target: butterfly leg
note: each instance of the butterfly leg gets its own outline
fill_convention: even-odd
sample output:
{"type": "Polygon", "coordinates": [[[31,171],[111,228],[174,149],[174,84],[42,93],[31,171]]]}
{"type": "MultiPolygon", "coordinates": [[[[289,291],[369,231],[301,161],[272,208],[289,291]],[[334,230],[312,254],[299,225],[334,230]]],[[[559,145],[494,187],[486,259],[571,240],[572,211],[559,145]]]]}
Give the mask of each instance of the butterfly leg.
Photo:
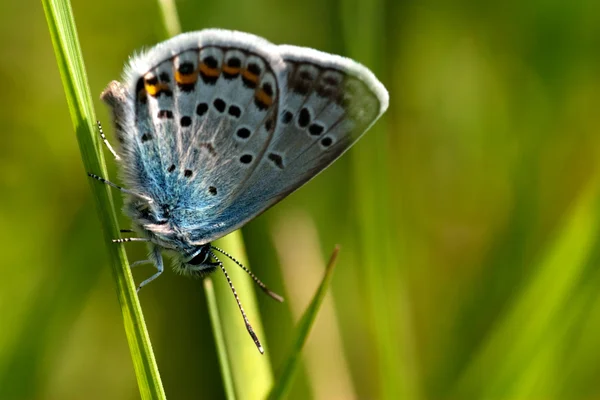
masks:
{"type": "Polygon", "coordinates": [[[120,156],[118,155],[114,149],[110,144],[107,139],[103,131],[100,121],[97,121],[97,125],[101,138],[103,142],[107,148],[112,154],[117,161],[121,160],[120,156]]]}
{"type": "Polygon", "coordinates": [[[164,270],[164,266],[161,253],[160,252],[160,248],[157,246],[153,246],[152,251],[150,256],[152,260],[143,260],[146,261],[153,262],[157,270],[155,274],[151,276],[138,285],[137,292],[143,287],[155,279],[162,274],[164,270]]]}
{"type": "Polygon", "coordinates": [[[132,269],[135,267],[142,265],[153,263],[153,261],[151,260],[138,260],[140,261],[136,261],[130,264],[130,269],[132,269]]]}

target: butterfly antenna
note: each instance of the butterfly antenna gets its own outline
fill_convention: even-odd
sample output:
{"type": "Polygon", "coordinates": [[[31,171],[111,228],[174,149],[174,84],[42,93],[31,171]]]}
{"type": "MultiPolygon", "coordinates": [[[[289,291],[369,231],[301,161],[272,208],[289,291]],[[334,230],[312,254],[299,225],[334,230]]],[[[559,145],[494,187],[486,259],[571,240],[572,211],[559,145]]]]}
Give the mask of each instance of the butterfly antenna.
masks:
{"type": "Polygon", "coordinates": [[[240,262],[223,250],[215,246],[211,246],[211,248],[223,254],[229,258],[245,271],[264,292],[271,297],[276,300],[280,302],[284,302],[284,298],[276,293],[272,291],[259,279],[246,267],[240,262]]]}
{"type": "Polygon", "coordinates": [[[96,121],[99,132],[102,140],[108,149],[112,154],[115,158],[117,160],[121,160],[121,158],[116,152],[110,144],[105,135],[103,131],[102,126],[100,121],[96,121]]]}
{"type": "Polygon", "coordinates": [[[264,350],[248,319],[242,306],[235,288],[232,283],[231,279],[225,269],[223,264],[215,255],[211,253],[212,257],[216,259],[220,268],[221,268],[232,291],[240,311],[244,320],[244,322],[248,332],[253,340],[258,349],[261,354],[264,354],[264,350]]]}

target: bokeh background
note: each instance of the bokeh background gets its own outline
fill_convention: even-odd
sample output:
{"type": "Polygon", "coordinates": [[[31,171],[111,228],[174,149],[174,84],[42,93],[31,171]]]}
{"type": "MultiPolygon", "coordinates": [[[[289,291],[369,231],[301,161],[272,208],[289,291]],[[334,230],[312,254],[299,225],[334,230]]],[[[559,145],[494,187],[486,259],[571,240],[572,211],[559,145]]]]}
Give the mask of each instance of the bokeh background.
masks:
{"type": "MultiPolygon", "coordinates": [[[[306,353],[305,366],[292,388],[291,399],[468,398],[544,399],[600,399],[600,177],[597,164],[600,139],[600,3],[596,0],[473,1],[311,0],[300,2],[223,0],[213,1],[177,1],[183,31],[219,27],[250,31],[277,43],[302,45],[350,56],[373,69],[390,91],[390,109],[383,118],[347,155],[296,193],[246,226],[243,231],[252,269],[272,288],[289,300],[281,306],[257,294],[273,369],[277,372],[287,352],[297,317],[314,291],[329,253],[338,242],[342,248],[330,294],[306,353]]],[[[2,2],[3,22],[0,26],[0,120],[3,134],[0,143],[0,399],[135,399],[139,397],[101,232],[73,131],[41,4],[33,0],[2,2]]],[[[171,399],[224,398],[224,394],[201,283],[177,276],[169,270],[140,296],[167,396],[171,399]]],[[[108,114],[97,96],[110,80],[118,78],[125,60],[135,50],[162,40],[157,4],[142,0],[72,1],[97,112],[111,138],[108,114]]],[[[127,249],[131,261],[143,257],[145,249],[133,245],[127,249]]],[[[133,275],[138,282],[152,271],[142,268],[133,275]]],[[[107,157],[112,178],[116,166],[107,157]]]]}

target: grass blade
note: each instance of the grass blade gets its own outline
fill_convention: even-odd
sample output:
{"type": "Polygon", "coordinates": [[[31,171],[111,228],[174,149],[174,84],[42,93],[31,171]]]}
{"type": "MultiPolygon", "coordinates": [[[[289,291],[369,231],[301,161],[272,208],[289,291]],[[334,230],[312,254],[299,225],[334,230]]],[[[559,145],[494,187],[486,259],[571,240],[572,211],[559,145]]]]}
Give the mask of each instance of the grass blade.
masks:
{"type": "MultiPolygon", "coordinates": [[[[370,343],[373,347],[379,385],[376,397],[384,399],[410,398],[415,400],[421,396],[416,358],[413,352],[416,346],[412,338],[411,313],[404,274],[405,241],[398,233],[394,222],[391,188],[397,184],[392,177],[390,141],[386,133],[386,115],[356,144],[360,149],[351,152],[353,164],[357,224],[357,247],[364,279],[364,287],[369,312],[371,336],[370,343]]],[[[385,20],[385,2],[381,0],[364,1],[354,0],[344,0],[340,2],[344,33],[344,41],[348,56],[362,62],[374,71],[375,75],[382,77],[388,58],[385,50],[386,26],[381,22],[385,20]]]]}
{"type": "MultiPolygon", "coordinates": [[[[241,398],[248,399],[264,399],[273,384],[273,378],[268,349],[255,296],[254,283],[246,273],[236,265],[224,259],[229,274],[253,328],[265,349],[265,354],[260,354],[247,332],[233,295],[224,276],[217,271],[213,277],[215,284],[216,302],[221,320],[224,328],[219,332],[213,328],[215,336],[222,335],[227,348],[227,354],[233,378],[236,395],[241,398]]],[[[241,262],[247,266],[247,258],[241,232],[237,231],[217,241],[217,246],[223,248],[241,262]]]]}
{"type": "Polygon", "coordinates": [[[497,327],[468,367],[458,384],[456,398],[472,397],[493,398],[507,398],[539,396],[541,388],[550,392],[540,397],[550,397],[556,378],[540,379],[543,375],[556,373],[555,366],[548,362],[543,362],[558,346],[566,328],[570,327],[569,321],[573,320],[575,309],[565,307],[577,297],[577,283],[581,280],[597,239],[600,219],[597,196],[600,192],[600,179],[596,173],[574,204],[555,240],[540,260],[539,267],[529,283],[522,291],[505,317],[499,321],[497,327]]]}
{"type": "Polygon", "coordinates": [[[308,337],[321,305],[332,279],[334,269],[339,251],[339,246],[336,246],[327,265],[322,281],[309,306],[306,310],[299,323],[297,329],[297,335],[292,345],[291,351],[282,368],[280,376],[269,395],[269,399],[281,399],[286,397],[296,372],[300,364],[300,360],[301,352],[308,337]]]}
{"type": "MultiPolygon", "coordinates": [[[[95,116],[73,16],[69,0],[42,0],[45,13],[72,120],[76,133],[85,169],[106,176],[106,170],[102,153],[99,149],[98,135],[95,131],[95,116]]],[[[164,399],[165,396],[149,338],[123,247],[112,245],[111,239],[119,236],[117,220],[108,187],[88,179],[93,193],[96,207],[103,228],[104,240],[108,244],[109,256],[115,281],[117,286],[117,295],[123,316],[126,334],[142,399],[164,399]]]]}
{"type": "Polygon", "coordinates": [[[174,0],[158,0],[159,8],[163,23],[164,33],[165,39],[176,35],[181,33],[181,27],[177,10],[174,0]]]}
{"type": "Polygon", "coordinates": [[[204,288],[207,300],[209,313],[214,334],[217,351],[221,369],[223,382],[225,387],[226,398],[232,400],[236,398],[230,364],[222,328],[221,320],[219,315],[215,292],[214,291],[214,285],[211,277],[206,277],[203,281],[204,288]]]}

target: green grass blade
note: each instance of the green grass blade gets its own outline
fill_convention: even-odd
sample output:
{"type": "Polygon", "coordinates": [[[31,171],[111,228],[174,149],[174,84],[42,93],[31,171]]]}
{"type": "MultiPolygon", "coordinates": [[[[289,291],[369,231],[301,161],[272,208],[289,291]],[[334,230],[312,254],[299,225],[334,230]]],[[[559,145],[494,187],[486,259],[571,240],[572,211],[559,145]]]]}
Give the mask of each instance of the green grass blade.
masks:
{"type": "Polygon", "coordinates": [[[288,392],[296,372],[300,364],[302,350],[306,342],[319,310],[332,279],[334,269],[339,251],[339,247],[336,246],[327,265],[325,273],[321,282],[311,302],[298,324],[296,337],[293,342],[291,350],[282,367],[281,373],[269,395],[269,399],[273,400],[286,398],[288,392]]]}
{"type": "Polygon", "coordinates": [[[158,0],[159,8],[163,23],[162,25],[164,29],[164,35],[165,39],[176,35],[181,33],[181,27],[177,10],[174,0],[158,0]]]}
{"type": "Polygon", "coordinates": [[[204,288],[207,300],[209,313],[214,334],[216,347],[221,369],[223,382],[225,389],[225,393],[228,399],[232,400],[236,398],[231,369],[221,322],[218,310],[218,307],[214,290],[214,284],[211,277],[206,277],[203,281],[204,288]]]}
{"type": "MultiPolygon", "coordinates": [[[[95,130],[95,116],[73,16],[69,0],[42,0],[45,13],[72,120],[81,152],[85,170],[90,171],[106,176],[106,170],[102,153],[99,148],[98,136],[95,130]]],[[[123,316],[126,334],[133,361],[140,392],[143,399],[165,399],[164,389],[163,389],[145,324],[132,279],[129,267],[123,247],[112,245],[111,239],[119,236],[117,220],[108,187],[88,179],[94,196],[96,208],[103,228],[104,240],[108,244],[109,256],[117,289],[118,298],[123,316]]]]}
{"type": "MultiPolygon", "coordinates": [[[[268,349],[254,290],[254,283],[246,273],[236,265],[226,259],[223,259],[229,274],[252,326],[262,344],[265,349],[265,354],[261,355],[247,332],[234,297],[223,274],[217,271],[213,279],[215,283],[216,302],[223,327],[222,332],[218,332],[213,328],[215,336],[223,333],[237,397],[245,399],[264,399],[269,391],[273,384],[273,378],[268,349]]],[[[217,241],[216,245],[224,249],[245,265],[248,263],[241,231],[237,231],[217,241]]]]}
{"type": "Polygon", "coordinates": [[[581,279],[597,239],[600,219],[598,201],[600,190],[600,180],[598,174],[592,178],[566,218],[565,223],[541,260],[534,276],[516,299],[506,316],[498,323],[497,327],[471,363],[459,382],[455,398],[507,398],[539,396],[542,387],[549,392],[541,396],[550,398],[555,378],[541,379],[539,377],[556,373],[555,365],[545,359],[554,356],[550,353],[557,349],[565,329],[571,326],[568,322],[574,318],[575,308],[569,310],[566,305],[575,303],[577,283],[581,279]]]}
{"type": "MultiPolygon", "coordinates": [[[[390,167],[391,163],[390,140],[385,131],[387,117],[392,111],[391,109],[360,141],[351,152],[353,159],[357,228],[357,248],[361,262],[372,338],[369,344],[373,346],[377,372],[379,392],[375,397],[386,399],[408,398],[417,399],[420,395],[417,363],[414,354],[415,345],[413,341],[408,292],[406,288],[402,258],[406,252],[402,248],[404,244],[394,223],[393,209],[398,205],[391,205],[391,188],[396,185],[390,167]]],[[[388,36],[385,29],[385,2],[381,0],[362,1],[358,0],[342,0],[340,4],[344,31],[344,41],[348,56],[365,64],[379,77],[383,78],[384,67],[390,60],[389,53],[385,51],[385,40],[388,36]]],[[[392,108],[394,104],[394,93],[391,93],[392,108]]]]}

